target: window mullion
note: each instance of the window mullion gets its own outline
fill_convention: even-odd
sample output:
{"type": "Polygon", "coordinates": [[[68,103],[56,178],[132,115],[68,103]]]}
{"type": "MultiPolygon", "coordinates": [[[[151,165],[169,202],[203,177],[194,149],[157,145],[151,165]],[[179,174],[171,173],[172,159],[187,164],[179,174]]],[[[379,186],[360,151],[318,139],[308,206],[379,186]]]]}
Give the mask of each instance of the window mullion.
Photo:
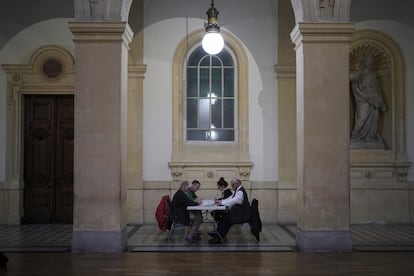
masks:
{"type": "Polygon", "coordinates": [[[197,67],[197,101],[196,114],[195,114],[197,118],[197,129],[201,128],[200,127],[199,107],[200,95],[200,82],[201,76],[200,63],[197,67]]]}
{"type": "Polygon", "coordinates": [[[221,71],[221,108],[221,128],[224,129],[224,67],[222,64],[221,71]]]}
{"type": "Polygon", "coordinates": [[[212,115],[212,107],[211,103],[212,95],[212,58],[213,58],[210,54],[209,59],[209,84],[208,93],[209,109],[209,125],[208,132],[210,133],[209,138],[210,141],[211,139],[211,133],[212,115]]]}

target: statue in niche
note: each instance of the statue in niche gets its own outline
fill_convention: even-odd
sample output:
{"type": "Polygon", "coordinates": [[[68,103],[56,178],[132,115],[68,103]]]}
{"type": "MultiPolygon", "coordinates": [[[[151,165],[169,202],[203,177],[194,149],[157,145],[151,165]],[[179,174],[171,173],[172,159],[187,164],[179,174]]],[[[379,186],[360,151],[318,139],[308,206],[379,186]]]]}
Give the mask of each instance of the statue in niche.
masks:
{"type": "Polygon", "coordinates": [[[355,113],[354,126],[351,135],[351,148],[356,149],[385,149],[385,142],[378,130],[380,116],[383,112],[387,111],[387,107],[383,99],[382,94],[375,71],[372,70],[373,58],[372,54],[363,54],[360,60],[358,71],[351,72],[350,76],[352,93],[355,101],[355,113]]]}

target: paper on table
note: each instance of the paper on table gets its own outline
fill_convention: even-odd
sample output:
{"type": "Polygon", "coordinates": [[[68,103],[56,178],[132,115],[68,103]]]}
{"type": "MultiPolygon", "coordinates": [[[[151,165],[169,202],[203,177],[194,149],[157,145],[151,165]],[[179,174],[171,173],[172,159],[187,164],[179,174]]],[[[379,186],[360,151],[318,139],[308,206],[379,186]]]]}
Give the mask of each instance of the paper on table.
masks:
{"type": "Polygon", "coordinates": [[[200,206],[211,206],[215,205],[215,204],[214,200],[209,199],[205,199],[201,202],[200,206]]]}

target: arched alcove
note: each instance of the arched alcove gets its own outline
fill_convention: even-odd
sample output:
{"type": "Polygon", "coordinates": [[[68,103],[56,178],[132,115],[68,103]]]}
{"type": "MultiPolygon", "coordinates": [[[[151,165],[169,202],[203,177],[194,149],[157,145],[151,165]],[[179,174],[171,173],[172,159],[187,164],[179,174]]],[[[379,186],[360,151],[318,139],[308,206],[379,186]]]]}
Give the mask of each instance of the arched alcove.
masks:
{"type": "MultiPolygon", "coordinates": [[[[375,148],[363,147],[351,148],[351,179],[363,180],[372,179],[383,181],[397,180],[398,181],[406,181],[407,171],[410,164],[407,160],[406,156],[405,137],[405,116],[404,105],[405,99],[404,82],[404,71],[405,73],[403,58],[400,50],[394,41],[386,35],[378,31],[370,30],[357,30],[352,36],[350,55],[350,64],[351,76],[353,70],[357,70],[358,64],[364,56],[372,56],[372,71],[375,75],[385,103],[387,107],[385,111],[381,113],[378,125],[378,131],[385,141],[385,148],[375,148]]],[[[354,101],[351,101],[351,131],[354,121],[354,101]]]]}

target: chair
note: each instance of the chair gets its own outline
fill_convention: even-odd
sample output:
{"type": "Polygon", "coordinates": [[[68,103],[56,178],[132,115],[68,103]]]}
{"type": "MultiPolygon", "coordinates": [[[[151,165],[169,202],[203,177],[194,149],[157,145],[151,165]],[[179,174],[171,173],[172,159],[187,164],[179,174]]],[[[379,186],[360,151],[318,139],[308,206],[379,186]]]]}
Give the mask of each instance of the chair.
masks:
{"type": "Polygon", "coordinates": [[[249,216],[248,220],[244,220],[239,222],[232,225],[231,229],[237,228],[240,232],[244,224],[249,224],[251,233],[256,239],[258,243],[260,240],[260,234],[262,230],[262,223],[259,212],[258,207],[258,201],[255,197],[251,202],[249,216]]]}
{"type": "Polygon", "coordinates": [[[250,213],[250,218],[249,222],[250,228],[251,233],[253,234],[257,241],[260,241],[260,233],[262,230],[262,223],[259,212],[258,207],[258,201],[257,199],[253,199],[252,201],[250,213]]]}
{"type": "Polygon", "coordinates": [[[168,231],[169,230],[167,238],[168,243],[169,242],[171,241],[171,237],[175,228],[186,226],[176,221],[177,218],[171,214],[171,202],[170,198],[166,198],[167,213],[166,217],[167,221],[166,223],[168,231]]]}

